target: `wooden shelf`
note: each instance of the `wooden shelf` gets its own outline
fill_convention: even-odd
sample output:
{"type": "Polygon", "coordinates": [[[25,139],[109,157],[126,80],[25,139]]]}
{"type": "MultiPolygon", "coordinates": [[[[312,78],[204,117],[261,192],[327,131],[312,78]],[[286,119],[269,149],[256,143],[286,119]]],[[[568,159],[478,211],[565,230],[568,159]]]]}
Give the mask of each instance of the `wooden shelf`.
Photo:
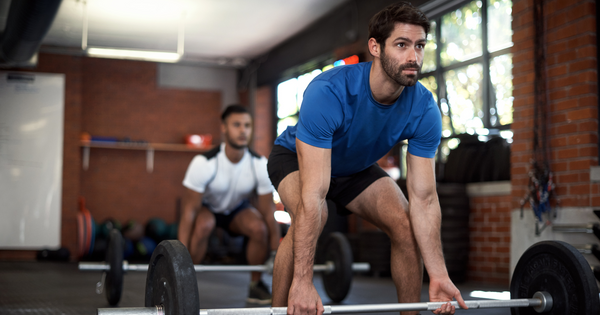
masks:
{"type": "Polygon", "coordinates": [[[202,148],[194,147],[183,144],[159,143],[135,143],[119,142],[97,141],[81,141],[80,144],[83,150],[83,169],[87,170],[89,166],[89,162],[90,148],[118,149],[123,150],[142,150],[147,152],[147,170],[150,174],[153,171],[154,151],[169,151],[192,152],[206,152],[215,147],[213,146],[202,148]]]}
{"type": "Polygon", "coordinates": [[[156,151],[177,151],[200,152],[205,152],[213,148],[214,146],[200,148],[196,147],[189,146],[185,144],[159,143],[149,143],[141,144],[137,143],[117,142],[93,141],[80,141],[80,147],[101,148],[115,149],[138,150],[147,150],[152,149],[156,151]]]}

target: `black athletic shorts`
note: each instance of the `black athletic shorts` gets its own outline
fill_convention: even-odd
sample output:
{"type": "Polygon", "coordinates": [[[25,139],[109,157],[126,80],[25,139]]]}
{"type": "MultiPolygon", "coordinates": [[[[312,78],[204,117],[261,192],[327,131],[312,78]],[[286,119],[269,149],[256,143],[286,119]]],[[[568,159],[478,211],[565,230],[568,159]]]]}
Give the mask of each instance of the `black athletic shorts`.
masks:
{"type": "MultiPolygon", "coordinates": [[[[249,208],[253,208],[250,202],[246,199],[237,207],[233,210],[228,213],[229,214],[215,213],[213,212],[214,217],[215,215],[216,226],[222,228],[233,236],[238,235],[231,231],[229,227],[235,216],[245,209],[249,208]]],[[[210,210],[212,208],[207,204],[202,204],[210,210]]]]}
{"type": "MultiPolygon", "coordinates": [[[[390,176],[380,167],[375,163],[364,170],[349,176],[331,178],[328,192],[326,198],[334,202],[336,206],[338,214],[343,215],[351,214],[351,212],[345,208],[351,201],[375,181],[383,177],[390,176]]],[[[289,174],[295,171],[299,170],[297,153],[290,150],[282,146],[274,145],[268,160],[268,165],[267,165],[269,176],[274,187],[277,189],[281,181],[289,174]]]]}

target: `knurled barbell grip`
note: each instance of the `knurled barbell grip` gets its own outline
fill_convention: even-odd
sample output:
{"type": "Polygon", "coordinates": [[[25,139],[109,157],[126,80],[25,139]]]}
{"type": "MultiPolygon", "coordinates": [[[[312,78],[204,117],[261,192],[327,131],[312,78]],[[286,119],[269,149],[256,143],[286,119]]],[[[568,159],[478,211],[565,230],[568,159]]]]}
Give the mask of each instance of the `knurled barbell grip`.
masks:
{"type": "MultiPolygon", "coordinates": [[[[420,311],[432,311],[437,309],[448,302],[426,302],[422,303],[401,303],[379,304],[353,305],[324,305],[324,314],[346,314],[372,312],[420,311]]],[[[536,292],[533,298],[529,299],[493,300],[468,300],[464,303],[471,309],[494,308],[524,307],[532,307],[538,312],[542,312],[547,311],[552,308],[552,297],[546,292],[536,292]]],[[[242,308],[220,309],[204,309],[199,312],[200,315],[231,315],[235,314],[250,315],[283,315],[287,314],[287,307],[273,307],[271,308],[242,308]]],[[[118,309],[112,308],[98,309],[98,315],[126,315],[133,314],[137,310],[135,314],[146,315],[165,315],[160,307],[148,307],[146,308],[136,308],[118,309]]],[[[450,303],[458,309],[460,309],[458,302],[454,301],[450,303]]]]}

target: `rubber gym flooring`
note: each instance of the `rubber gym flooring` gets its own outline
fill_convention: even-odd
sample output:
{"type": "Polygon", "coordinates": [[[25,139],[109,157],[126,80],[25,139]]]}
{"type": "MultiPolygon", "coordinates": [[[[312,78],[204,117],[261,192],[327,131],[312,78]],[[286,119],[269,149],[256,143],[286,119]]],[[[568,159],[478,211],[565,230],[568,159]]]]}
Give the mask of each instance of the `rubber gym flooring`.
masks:
{"type": "MultiPolygon", "coordinates": [[[[101,278],[101,272],[84,272],[77,270],[77,263],[33,262],[0,262],[0,314],[83,314],[96,314],[97,308],[109,307],[104,295],[95,294],[95,285],[101,278]]],[[[239,307],[254,307],[245,303],[250,275],[244,272],[235,273],[211,272],[197,274],[200,296],[200,306],[205,309],[239,307]]],[[[348,305],[361,304],[392,303],[396,301],[395,287],[389,277],[378,278],[356,275],[353,280],[352,288],[348,296],[342,303],[348,305]]],[[[145,272],[131,272],[125,275],[123,292],[120,307],[138,307],[144,305],[145,272]]],[[[465,299],[472,299],[468,294],[473,290],[503,291],[509,288],[491,286],[483,287],[467,283],[457,285],[465,299]]],[[[455,314],[509,315],[510,309],[459,310],[455,314]]],[[[321,284],[321,278],[317,274],[314,281],[318,291],[326,305],[331,304],[321,284]]],[[[427,284],[422,289],[421,301],[428,301],[427,284]]],[[[271,280],[269,276],[263,276],[269,284],[271,280]]],[[[376,314],[396,314],[394,313],[372,313],[376,314]]],[[[433,314],[430,312],[422,312],[422,314],[433,314]]]]}

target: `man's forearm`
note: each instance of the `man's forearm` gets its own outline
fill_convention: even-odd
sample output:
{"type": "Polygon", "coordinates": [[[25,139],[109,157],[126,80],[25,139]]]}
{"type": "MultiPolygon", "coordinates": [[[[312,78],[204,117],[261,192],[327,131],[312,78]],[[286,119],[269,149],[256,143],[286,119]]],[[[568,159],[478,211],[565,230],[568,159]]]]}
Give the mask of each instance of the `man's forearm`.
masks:
{"type": "Polygon", "coordinates": [[[313,272],[312,268],[314,261],[315,250],[318,236],[320,232],[321,218],[321,213],[324,202],[317,199],[314,199],[302,202],[294,218],[294,228],[293,232],[294,244],[293,250],[294,254],[294,279],[312,281],[313,272]]]}
{"type": "Polygon", "coordinates": [[[411,223],[413,231],[426,267],[429,275],[433,278],[438,277],[447,277],[448,275],[444,260],[440,235],[441,225],[441,212],[437,199],[433,201],[415,202],[409,203],[411,223]]]}

